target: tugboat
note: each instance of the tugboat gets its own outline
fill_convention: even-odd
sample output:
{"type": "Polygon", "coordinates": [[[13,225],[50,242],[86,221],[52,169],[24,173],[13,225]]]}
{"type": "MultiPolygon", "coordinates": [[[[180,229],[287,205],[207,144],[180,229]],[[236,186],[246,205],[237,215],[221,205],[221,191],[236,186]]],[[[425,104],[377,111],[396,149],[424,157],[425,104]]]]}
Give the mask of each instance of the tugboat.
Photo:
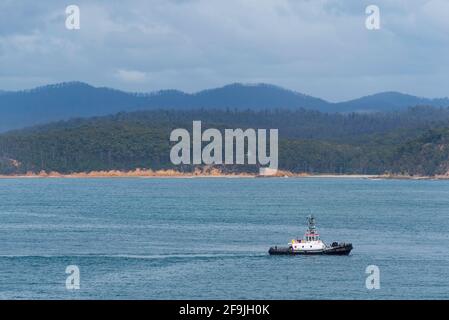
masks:
{"type": "Polygon", "coordinates": [[[327,255],[349,255],[353,247],[351,243],[342,243],[334,242],[330,245],[326,245],[320,238],[319,234],[317,232],[315,224],[315,219],[312,215],[308,217],[308,228],[303,238],[304,239],[293,239],[288,245],[288,247],[271,247],[268,251],[270,255],[295,255],[299,254],[310,255],[316,254],[327,255]]]}

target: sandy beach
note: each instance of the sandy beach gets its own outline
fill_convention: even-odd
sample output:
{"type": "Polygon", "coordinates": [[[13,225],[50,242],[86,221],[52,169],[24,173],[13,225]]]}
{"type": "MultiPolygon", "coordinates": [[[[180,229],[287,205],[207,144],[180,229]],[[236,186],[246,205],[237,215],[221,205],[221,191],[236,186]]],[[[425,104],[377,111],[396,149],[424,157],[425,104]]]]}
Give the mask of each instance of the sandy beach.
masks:
{"type": "Polygon", "coordinates": [[[28,172],[24,174],[0,175],[0,179],[17,178],[83,178],[174,178],[268,178],[273,177],[296,178],[324,178],[359,179],[371,179],[376,180],[381,179],[434,180],[445,180],[449,179],[449,175],[427,176],[394,175],[390,174],[378,175],[354,174],[323,174],[295,173],[288,171],[279,170],[275,175],[269,176],[262,176],[255,173],[242,172],[240,173],[227,173],[215,168],[206,168],[202,169],[198,169],[193,172],[182,172],[170,169],[164,170],[139,169],[127,171],[116,170],[83,172],[70,173],[48,172],[43,171],[39,172],[28,172]]]}

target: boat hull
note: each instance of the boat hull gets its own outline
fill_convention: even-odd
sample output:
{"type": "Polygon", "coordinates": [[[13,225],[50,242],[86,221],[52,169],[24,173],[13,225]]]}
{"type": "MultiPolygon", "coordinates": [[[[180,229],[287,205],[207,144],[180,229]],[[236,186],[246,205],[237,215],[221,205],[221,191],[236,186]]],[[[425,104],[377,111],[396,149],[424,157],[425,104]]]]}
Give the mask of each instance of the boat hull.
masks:
{"type": "Polygon", "coordinates": [[[349,254],[353,248],[351,243],[347,244],[343,244],[326,248],[321,250],[294,250],[290,247],[271,247],[268,252],[271,255],[349,255],[349,254]]]}

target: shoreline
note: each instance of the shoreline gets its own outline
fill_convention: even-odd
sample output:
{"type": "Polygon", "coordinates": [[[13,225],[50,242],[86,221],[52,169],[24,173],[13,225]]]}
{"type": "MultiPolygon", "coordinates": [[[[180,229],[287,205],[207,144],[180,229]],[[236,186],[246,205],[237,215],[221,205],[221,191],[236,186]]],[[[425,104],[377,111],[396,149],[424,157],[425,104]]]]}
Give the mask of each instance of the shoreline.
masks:
{"type": "Polygon", "coordinates": [[[83,178],[321,178],[354,179],[386,180],[390,179],[395,180],[449,180],[449,175],[425,176],[391,175],[392,174],[378,175],[350,174],[326,174],[294,173],[287,171],[279,170],[275,175],[265,176],[254,173],[224,173],[217,169],[196,170],[193,172],[181,172],[169,169],[165,170],[136,169],[131,171],[122,171],[118,170],[104,171],[81,172],[65,174],[54,172],[46,172],[42,171],[38,173],[30,172],[23,174],[0,175],[0,179],[37,179],[60,178],[70,179],[83,178]]]}

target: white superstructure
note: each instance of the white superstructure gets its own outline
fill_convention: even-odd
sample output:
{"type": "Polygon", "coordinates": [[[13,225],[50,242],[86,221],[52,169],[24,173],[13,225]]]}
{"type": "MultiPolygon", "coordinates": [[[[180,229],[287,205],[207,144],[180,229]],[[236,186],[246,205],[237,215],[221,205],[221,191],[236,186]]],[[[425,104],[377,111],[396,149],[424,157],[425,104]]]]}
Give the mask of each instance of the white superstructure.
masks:
{"type": "Polygon", "coordinates": [[[305,252],[320,251],[326,248],[325,243],[321,241],[320,237],[316,230],[315,224],[315,220],[313,216],[309,216],[308,219],[309,227],[304,236],[303,239],[293,239],[289,245],[294,252],[305,252]]]}

